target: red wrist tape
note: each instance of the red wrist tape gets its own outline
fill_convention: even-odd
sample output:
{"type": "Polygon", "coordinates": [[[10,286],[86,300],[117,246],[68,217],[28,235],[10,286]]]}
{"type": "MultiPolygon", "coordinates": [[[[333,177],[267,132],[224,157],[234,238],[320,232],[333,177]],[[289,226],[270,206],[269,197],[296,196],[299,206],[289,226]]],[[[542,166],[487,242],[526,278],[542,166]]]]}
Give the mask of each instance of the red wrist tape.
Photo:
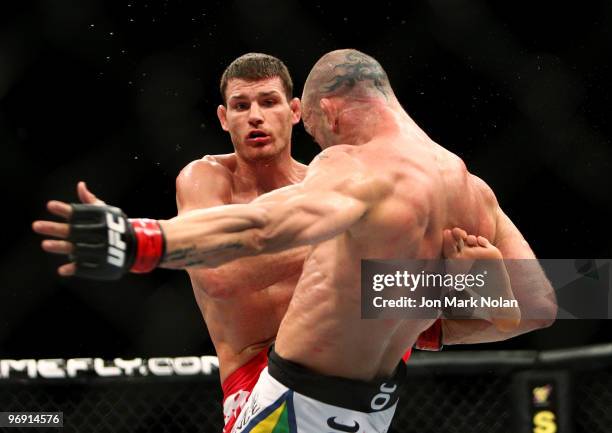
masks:
{"type": "Polygon", "coordinates": [[[129,221],[134,230],[135,235],[137,242],[137,249],[134,263],[130,270],[132,273],[144,273],[151,272],[159,264],[164,252],[164,237],[160,226],[157,220],[147,219],[130,219],[129,221]]]}
{"type": "Polygon", "coordinates": [[[441,319],[437,319],[429,328],[421,333],[418,338],[415,344],[415,348],[422,350],[437,351],[441,350],[443,345],[442,324],[441,319]]]}

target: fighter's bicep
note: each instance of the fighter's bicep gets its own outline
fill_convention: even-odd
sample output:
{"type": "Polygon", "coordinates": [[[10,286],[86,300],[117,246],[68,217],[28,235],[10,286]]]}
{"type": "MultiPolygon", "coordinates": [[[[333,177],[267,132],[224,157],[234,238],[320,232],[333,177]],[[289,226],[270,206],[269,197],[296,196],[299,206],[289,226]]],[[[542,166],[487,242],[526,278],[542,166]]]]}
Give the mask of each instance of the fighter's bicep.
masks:
{"type": "Polygon", "coordinates": [[[367,209],[367,203],[361,200],[337,191],[330,190],[309,191],[303,191],[270,208],[268,215],[269,219],[264,236],[270,243],[270,248],[274,251],[278,246],[290,244],[294,246],[313,244],[329,239],[347,230],[364,215],[367,209]]]}
{"type": "Polygon", "coordinates": [[[470,173],[469,178],[473,187],[474,187],[478,194],[480,199],[486,208],[490,210],[494,210],[498,208],[499,204],[496,196],[494,192],[490,186],[483,180],[477,176],[470,173]]]}

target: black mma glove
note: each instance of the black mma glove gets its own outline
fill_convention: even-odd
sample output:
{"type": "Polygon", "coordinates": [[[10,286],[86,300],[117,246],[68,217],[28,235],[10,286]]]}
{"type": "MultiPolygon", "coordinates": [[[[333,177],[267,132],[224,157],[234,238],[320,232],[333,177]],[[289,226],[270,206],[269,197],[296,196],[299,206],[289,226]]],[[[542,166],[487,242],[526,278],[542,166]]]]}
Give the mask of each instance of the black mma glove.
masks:
{"type": "Polygon", "coordinates": [[[116,280],[128,272],[142,273],[152,271],[158,264],[164,253],[165,243],[163,233],[159,224],[156,220],[144,219],[130,219],[118,208],[105,205],[71,204],[72,210],[72,215],[69,221],[70,231],[68,240],[73,243],[74,247],[71,258],[76,264],[76,276],[98,280],[116,280]]]}

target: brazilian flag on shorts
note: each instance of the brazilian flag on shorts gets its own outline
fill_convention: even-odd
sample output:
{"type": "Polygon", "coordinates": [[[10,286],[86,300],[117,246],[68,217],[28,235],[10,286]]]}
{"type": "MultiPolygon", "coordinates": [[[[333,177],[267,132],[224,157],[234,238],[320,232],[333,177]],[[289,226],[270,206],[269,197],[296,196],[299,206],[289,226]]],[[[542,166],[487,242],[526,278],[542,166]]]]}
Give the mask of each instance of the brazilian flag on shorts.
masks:
{"type": "Polygon", "coordinates": [[[287,391],[275,402],[264,410],[253,419],[242,433],[297,433],[294,409],[293,406],[293,391],[287,391]]]}

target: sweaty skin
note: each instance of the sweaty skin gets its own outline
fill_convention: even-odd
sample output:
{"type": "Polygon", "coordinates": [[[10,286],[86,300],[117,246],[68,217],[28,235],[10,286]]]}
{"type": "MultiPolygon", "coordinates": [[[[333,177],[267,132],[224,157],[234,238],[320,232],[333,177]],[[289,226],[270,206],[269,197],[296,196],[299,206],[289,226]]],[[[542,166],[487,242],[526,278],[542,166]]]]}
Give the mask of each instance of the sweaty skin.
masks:
{"type": "MultiPolygon", "coordinates": [[[[337,145],[326,150],[311,164],[305,182],[263,196],[248,205],[184,214],[183,218],[161,222],[167,237],[168,254],[163,265],[172,268],[197,264],[213,266],[245,255],[262,254],[302,245],[313,245],[277,336],[276,349],[281,356],[324,374],[367,380],[391,374],[406,347],[411,347],[420,333],[432,324],[432,320],[402,320],[370,321],[360,320],[360,259],[365,257],[382,259],[441,258],[443,228],[459,226],[492,240],[504,255],[534,257],[520,234],[500,209],[491,190],[480,180],[469,174],[461,160],[432,141],[422,139],[422,133],[406,115],[402,124],[391,123],[385,133],[354,146],[337,145]]],[[[519,333],[533,328],[535,324],[524,323],[519,333]]],[[[395,113],[388,113],[391,120],[395,113]]]]}
{"type": "MultiPolygon", "coordinates": [[[[221,381],[273,341],[281,320],[284,315],[301,271],[307,247],[302,247],[275,254],[244,258],[216,268],[187,268],[191,280],[195,297],[204,318],[219,359],[221,381]]],[[[243,175],[238,169],[236,153],[204,157],[187,165],[177,179],[177,204],[180,216],[194,209],[204,209],[215,205],[249,203],[260,194],[251,177],[243,175]]],[[[297,182],[304,177],[306,167],[293,160],[282,166],[287,176],[270,183],[266,188],[273,189],[297,182]]],[[[266,172],[272,173],[272,168],[268,166],[266,172]]]]}
{"type": "MultiPolygon", "coordinates": [[[[275,253],[302,246],[311,246],[289,307],[280,325],[275,349],[280,356],[323,374],[366,380],[390,375],[407,348],[412,346],[421,332],[431,325],[434,320],[360,320],[360,259],[365,258],[391,259],[442,258],[444,229],[458,227],[491,240],[505,258],[534,258],[533,253],[520,233],[500,208],[493,192],[483,181],[469,173],[461,159],[434,142],[417,126],[399,104],[378,64],[349,49],[325,55],[312,70],[304,90],[304,121],[306,129],[325,150],[310,165],[304,181],[262,195],[250,203],[180,211],[179,217],[160,222],[166,237],[166,254],[160,266],[175,269],[220,266],[244,257],[275,253]],[[363,82],[372,84],[348,98],[337,92],[344,85],[351,89],[363,82]],[[310,79],[319,64],[329,65],[326,80],[310,79]]],[[[556,309],[551,286],[536,261],[531,261],[522,269],[513,268],[509,275],[512,290],[520,305],[544,312],[539,317],[554,318],[556,309]]],[[[553,319],[522,320],[516,329],[494,336],[499,340],[550,325],[553,319]]],[[[58,232],[37,230],[42,233],[60,236],[58,232]]]]}
{"type": "MultiPolygon", "coordinates": [[[[291,158],[291,138],[292,126],[299,122],[301,116],[300,103],[297,97],[287,101],[286,90],[279,76],[249,81],[233,78],[228,81],[225,93],[227,104],[218,106],[217,112],[222,128],[230,133],[235,152],[231,154],[210,156],[192,162],[183,169],[176,180],[177,204],[179,215],[220,205],[247,203],[266,192],[299,182],[304,178],[307,167],[291,158]]],[[[244,258],[225,265],[212,268],[188,268],[196,300],[204,317],[219,358],[221,381],[272,342],[299,277],[308,246],[271,255],[244,258]]],[[[45,239],[41,244],[46,252],[61,254],[72,254],[73,246],[68,240],[69,224],[50,221],[37,221],[32,224],[35,232],[61,239],[45,239]]],[[[52,214],[69,219],[72,211],[68,204],[57,201],[49,201],[47,207],[52,214]]],[[[105,204],[89,191],[84,182],[78,182],[77,191],[81,202],[88,204],[105,204]]],[[[72,262],[58,267],[58,273],[63,276],[73,275],[77,266],[72,262]]]]}
{"type": "MultiPolygon", "coordinates": [[[[313,109],[305,86],[304,119],[306,128],[325,149],[311,164],[304,182],[262,196],[249,205],[218,208],[186,214],[174,220],[161,222],[167,237],[168,253],[162,266],[171,268],[202,265],[213,266],[245,256],[270,253],[301,245],[313,245],[277,336],[276,350],[280,356],[323,374],[366,380],[391,374],[406,348],[412,346],[420,333],[431,324],[433,320],[401,320],[368,321],[360,319],[360,258],[397,259],[426,258],[437,259],[442,256],[443,229],[458,227],[490,239],[506,258],[534,258],[533,253],[520,233],[501,210],[493,192],[483,181],[469,173],[460,158],[435,143],[412,120],[389,91],[381,98],[364,93],[349,104],[340,97],[319,98],[320,110],[313,109]]],[[[543,302],[538,308],[554,310],[554,304],[546,302],[552,290],[540,267],[510,277],[515,296],[519,302],[543,302]]],[[[523,320],[517,329],[506,334],[506,338],[551,324],[552,320],[523,320]]],[[[340,75],[349,68],[333,68],[340,75]]],[[[347,57],[347,65],[355,60],[347,57]]]]}
{"type": "MultiPolygon", "coordinates": [[[[306,167],[293,159],[290,154],[292,126],[300,120],[300,104],[296,97],[288,102],[281,78],[273,78],[250,81],[239,79],[229,79],[225,93],[227,104],[218,106],[217,112],[222,128],[230,134],[236,153],[224,155],[207,156],[191,163],[182,170],[176,181],[178,215],[182,215],[195,209],[202,209],[220,205],[249,203],[262,194],[301,181],[306,174],[306,167]],[[256,130],[258,138],[252,138],[256,130]]],[[[188,268],[195,297],[206,323],[219,360],[221,381],[274,341],[281,319],[284,315],[301,271],[307,246],[275,254],[244,258],[216,268],[188,268]]]]}

